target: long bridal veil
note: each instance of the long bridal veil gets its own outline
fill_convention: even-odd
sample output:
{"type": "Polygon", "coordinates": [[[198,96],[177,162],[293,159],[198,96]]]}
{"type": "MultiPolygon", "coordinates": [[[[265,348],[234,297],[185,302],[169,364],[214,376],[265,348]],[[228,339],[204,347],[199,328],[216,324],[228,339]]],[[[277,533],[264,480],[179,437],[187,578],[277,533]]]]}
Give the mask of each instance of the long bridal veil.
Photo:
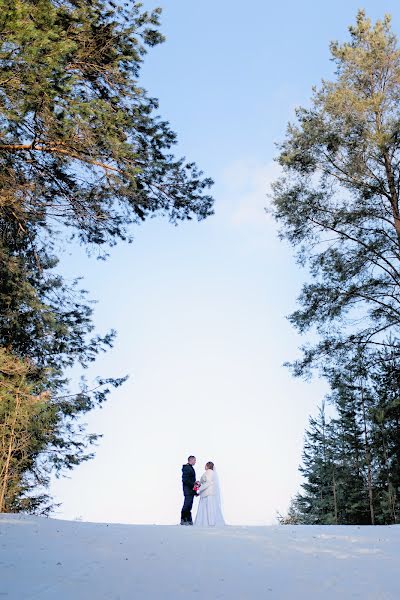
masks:
{"type": "Polygon", "coordinates": [[[214,465],[213,474],[214,483],[215,497],[215,510],[216,526],[224,526],[225,522],[223,517],[222,508],[221,494],[220,483],[218,473],[214,465]]]}

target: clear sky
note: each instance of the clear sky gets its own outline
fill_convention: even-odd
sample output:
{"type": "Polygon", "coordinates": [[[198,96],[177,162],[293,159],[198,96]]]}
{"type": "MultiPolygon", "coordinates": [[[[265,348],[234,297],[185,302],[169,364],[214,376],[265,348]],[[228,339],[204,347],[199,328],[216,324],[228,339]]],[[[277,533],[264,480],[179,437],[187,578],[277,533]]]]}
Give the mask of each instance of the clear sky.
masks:
{"type": "Polygon", "coordinates": [[[119,330],[115,348],[102,357],[88,375],[117,376],[129,373],[131,379],[111,396],[104,408],[87,415],[88,430],[103,434],[94,459],[74,470],[69,479],[56,480],[51,489],[62,506],[57,513],[60,518],[133,523],[178,523],[181,505],[180,468],[190,453],[198,456],[197,475],[202,473],[205,462],[212,459],[219,469],[226,521],[233,524],[274,524],[277,510],[284,513],[301,480],[297,471],[301,457],[304,429],[326,391],[325,383],[316,379],[309,383],[293,379],[282,362],[296,358],[301,340],[284,317],[294,309],[296,297],[307,275],[294,261],[292,249],[278,239],[276,223],[264,212],[269,184],[280,173],[273,159],[296,106],[308,104],[312,86],[333,75],[328,42],[348,39],[347,29],[362,6],[373,20],[391,12],[395,29],[399,30],[399,9],[397,0],[369,0],[361,5],[353,0],[271,2],[267,0],[250,0],[245,3],[223,0],[145,2],[145,7],[163,6],[162,29],[168,42],[150,51],[142,71],[142,85],[160,101],[160,113],[179,135],[177,153],[195,161],[214,181],[215,215],[203,223],[191,222],[174,227],[160,219],[153,219],[134,230],[135,243],[116,246],[107,262],[86,258],[82,249],[73,249],[64,256],[62,267],[66,276],[82,275],[92,297],[98,300],[95,315],[97,331],[119,330]]]}

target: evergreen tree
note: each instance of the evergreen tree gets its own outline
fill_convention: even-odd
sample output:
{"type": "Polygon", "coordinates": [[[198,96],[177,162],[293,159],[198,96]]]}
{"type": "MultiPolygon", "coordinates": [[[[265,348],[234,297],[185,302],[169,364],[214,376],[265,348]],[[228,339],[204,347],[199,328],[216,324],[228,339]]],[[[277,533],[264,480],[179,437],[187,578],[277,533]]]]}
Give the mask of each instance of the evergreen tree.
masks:
{"type": "Polygon", "coordinates": [[[331,403],[335,405],[337,416],[331,420],[331,426],[336,433],[336,441],[332,441],[336,449],[335,456],[335,463],[338,474],[337,479],[341,497],[341,508],[339,519],[340,524],[374,524],[373,471],[373,461],[370,438],[368,412],[371,400],[363,379],[355,380],[354,364],[349,372],[342,370],[340,374],[336,373],[336,381],[331,382],[333,390],[329,398],[331,403]]]}
{"type": "Polygon", "coordinates": [[[400,483],[400,402],[399,395],[400,371],[398,361],[393,351],[386,351],[354,355],[351,361],[340,366],[336,364],[329,372],[329,379],[332,390],[328,398],[336,414],[327,422],[322,412],[317,419],[310,419],[310,428],[306,433],[303,463],[300,468],[305,480],[302,486],[303,492],[293,499],[288,516],[281,522],[359,524],[389,524],[399,522],[400,499],[399,495],[400,483]]]}
{"type": "Polygon", "coordinates": [[[46,512],[52,508],[51,500],[45,489],[49,483],[51,471],[58,474],[93,456],[88,447],[99,437],[94,434],[86,434],[83,426],[79,424],[79,417],[104,401],[111,388],[121,384],[123,379],[99,380],[92,392],[83,381],[79,392],[71,395],[64,373],[65,368],[79,362],[84,367],[95,360],[97,354],[111,346],[114,332],[103,336],[92,336],[91,307],[85,300],[85,294],[76,286],[67,286],[61,277],[53,272],[57,260],[46,251],[31,245],[26,234],[16,233],[13,245],[6,248],[0,244],[0,278],[2,282],[0,301],[3,309],[0,315],[0,356],[1,360],[0,403],[0,426],[2,433],[1,449],[8,452],[6,459],[0,458],[0,486],[3,498],[0,509],[8,512],[23,511],[46,512]]]}
{"type": "Polygon", "coordinates": [[[0,0],[0,173],[0,189],[3,203],[22,228],[32,219],[52,230],[56,220],[76,229],[81,239],[95,244],[112,243],[127,236],[127,226],[155,212],[168,215],[172,221],[197,217],[201,219],[211,214],[212,199],[204,193],[212,181],[203,178],[194,164],[175,159],[169,151],[177,139],[168,124],[157,116],[158,103],[137,82],[145,50],[164,40],[158,30],[160,9],[150,13],[141,11],[140,4],[130,1],[118,4],[104,0],[0,0]]]}
{"type": "Polygon", "coordinates": [[[0,444],[0,510],[49,511],[52,503],[46,491],[51,471],[58,474],[93,456],[89,447],[99,436],[86,433],[78,418],[104,401],[112,386],[119,386],[124,379],[99,379],[93,391],[83,382],[78,393],[70,391],[64,370],[76,364],[86,367],[103,351],[112,346],[114,331],[102,336],[93,333],[92,307],[78,281],[68,285],[56,271],[58,260],[55,250],[68,234],[77,237],[88,249],[130,238],[129,226],[153,214],[166,215],[172,222],[195,217],[202,219],[212,214],[212,198],[206,194],[212,180],[204,178],[194,163],[175,158],[170,151],[177,139],[167,123],[158,116],[158,104],[139,84],[140,67],[147,48],[164,41],[158,30],[160,9],[150,13],[142,10],[140,3],[129,1],[119,4],[105,0],[0,0],[0,386],[0,444]]]}
{"type": "Polygon", "coordinates": [[[398,191],[400,187],[400,139],[399,135],[400,53],[388,16],[373,25],[360,10],[355,27],[350,27],[351,41],[343,44],[331,43],[331,51],[336,67],[336,80],[324,82],[315,92],[309,109],[301,108],[297,111],[297,125],[289,125],[286,140],[282,145],[279,160],[284,169],[284,176],[274,186],[274,214],[282,226],[281,235],[297,248],[300,262],[309,265],[313,281],[304,286],[299,299],[300,308],[291,315],[292,324],[302,333],[314,326],[322,340],[313,347],[305,347],[303,359],[294,364],[295,373],[302,374],[310,365],[325,364],[326,358],[339,352],[353,351],[356,344],[372,348],[384,345],[398,350],[400,325],[400,219],[398,191]]]}
{"type": "Polygon", "coordinates": [[[302,485],[303,493],[297,494],[290,507],[292,518],[303,524],[324,524],[337,522],[338,505],[337,500],[337,488],[335,476],[335,465],[332,454],[333,450],[330,427],[326,421],[324,404],[323,404],[316,419],[311,417],[305,436],[302,464],[299,469],[305,479],[302,485]]]}
{"type": "Polygon", "coordinates": [[[361,438],[362,433],[357,421],[357,414],[348,405],[345,410],[340,411],[339,416],[326,422],[320,413],[318,419],[310,418],[310,426],[306,433],[302,464],[299,469],[303,476],[302,491],[293,498],[289,510],[290,521],[302,524],[371,524],[365,472],[365,456],[361,438]]]}
{"type": "Polygon", "coordinates": [[[307,375],[311,367],[318,367],[331,386],[330,400],[337,413],[324,428],[330,461],[323,460],[315,422],[307,434],[305,461],[302,468],[305,476],[304,492],[293,502],[292,511],[297,508],[306,520],[312,515],[311,522],[333,522],[348,523],[394,523],[399,519],[399,415],[400,301],[400,168],[399,106],[400,88],[400,49],[388,15],[373,25],[362,10],[358,12],[356,25],[350,28],[350,41],[343,44],[331,43],[331,51],[336,67],[335,80],[323,82],[314,92],[310,108],[297,109],[297,123],[289,125],[286,138],[280,149],[279,161],[283,168],[283,177],[274,185],[273,202],[275,217],[281,225],[281,235],[296,248],[299,263],[309,266],[312,281],[303,286],[299,299],[299,307],[289,318],[301,334],[312,329],[318,336],[317,344],[303,346],[303,357],[292,365],[295,375],[307,375]],[[330,481],[334,492],[333,505],[324,506],[330,481]]]}
{"type": "Polygon", "coordinates": [[[378,507],[377,523],[400,523],[400,365],[395,353],[386,351],[381,354],[380,359],[375,363],[374,370],[371,377],[372,381],[372,388],[375,400],[370,415],[372,445],[376,459],[375,494],[378,507]]]}
{"type": "MultiPolygon", "coordinates": [[[[43,372],[38,377],[38,368],[30,361],[21,359],[0,347],[0,512],[31,512],[47,514],[55,507],[47,490],[52,472],[59,474],[64,469],[71,469],[76,465],[93,457],[90,447],[99,436],[95,434],[87,434],[84,427],[77,420],[77,416],[91,409],[94,403],[93,396],[84,389],[81,393],[57,398],[56,394],[45,387],[46,383],[43,372]]],[[[106,393],[103,388],[102,395],[106,393]]]]}
{"type": "MultiPolygon", "coordinates": [[[[45,391],[35,395],[33,391],[33,386],[29,381],[29,376],[32,370],[29,364],[8,353],[0,347],[0,512],[13,512],[20,508],[19,502],[24,503],[23,495],[30,489],[25,477],[29,469],[33,437],[36,443],[37,436],[33,430],[37,425],[41,436],[41,415],[43,407],[47,402],[47,395],[45,391]]],[[[29,504],[36,503],[42,504],[47,502],[48,498],[44,495],[26,500],[29,504]]],[[[37,477],[39,484],[43,482],[37,477]]]]}

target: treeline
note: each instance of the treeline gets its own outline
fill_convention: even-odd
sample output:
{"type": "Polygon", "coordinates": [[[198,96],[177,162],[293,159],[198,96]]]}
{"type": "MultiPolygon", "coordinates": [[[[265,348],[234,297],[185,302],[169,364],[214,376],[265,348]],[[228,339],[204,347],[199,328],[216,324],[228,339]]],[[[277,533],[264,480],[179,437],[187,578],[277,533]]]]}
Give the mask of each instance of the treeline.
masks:
{"type": "Polygon", "coordinates": [[[48,490],[51,473],[59,474],[94,456],[91,446],[99,436],[86,432],[79,417],[104,402],[112,387],[122,385],[124,378],[100,378],[90,385],[83,381],[78,389],[71,389],[65,371],[73,366],[88,367],[99,354],[112,346],[115,333],[95,334],[92,318],[92,303],[78,281],[67,282],[57,270],[59,252],[73,240],[106,259],[106,249],[121,240],[130,240],[130,227],[157,213],[174,222],[192,218],[203,219],[212,213],[212,198],[206,193],[212,182],[203,176],[194,163],[175,158],[171,150],[177,138],[167,123],[158,116],[158,103],[139,85],[140,68],[147,49],[164,41],[159,29],[160,9],[146,13],[136,1],[115,2],[102,0],[0,0],[0,512],[49,512],[53,506],[48,490]]]}
{"type": "Polygon", "coordinates": [[[298,300],[299,307],[289,318],[300,333],[312,331],[318,342],[303,346],[302,357],[290,366],[296,376],[309,376],[314,368],[328,381],[331,389],[318,414],[311,419],[306,434],[301,472],[304,478],[301,491],[293,498],[287,516],[281,518],[282,523],[327,524],[379,524],[398,523],[400,519],[400,253],[400,53],[389,15],[374,24],[360,11],[355,25],[350,28],[350,42],[331,44],[332,58],[336,67],[335,78],[314,91],[310,109],[297,109],[297,124],[290,124],[279,158],[284,174],[274,187],[274,214],[281,226],[281,235],[296,248],[299,264],[309,266],[311,281],[304,286],[298,300]]]}
{"type": "Polygon", "coordinates": [[[281,522],[308,524],[391,524],[400,522],[400,369],[393,353],[385,352],[379,357],[374,355],[374,363],[365,368],[365,364],[351,364],[348,369],[336,374],[336,380],[331,382],[332,392],[327,400],[335,407],[335,416],[328,419],[324,402],[316,418],[311,418],[305,439],[302,464],[300,470],[304,478],[301,492],[293,498],[287,515],[281,522]]]}

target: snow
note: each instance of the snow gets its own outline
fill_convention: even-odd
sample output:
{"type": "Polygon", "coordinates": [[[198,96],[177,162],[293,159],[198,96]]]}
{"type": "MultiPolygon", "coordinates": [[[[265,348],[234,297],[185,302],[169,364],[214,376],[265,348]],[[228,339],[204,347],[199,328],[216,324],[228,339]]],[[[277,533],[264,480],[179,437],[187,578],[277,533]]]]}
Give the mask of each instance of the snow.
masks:
{"type": "Polygon", "coordinates": [[[203,529],[177,526],[101,524],[54,520],[39,517],[2,514],[0,518],[0,599],[13,600],[176,600],[192,598],[199,600],[227,599],[231,600],[274,599],[339,599],[388,600],[400,598],[399,566],[400,552],[400,526],[365,527],[323,526],[227,527],[219,529],[203,529]]]}

